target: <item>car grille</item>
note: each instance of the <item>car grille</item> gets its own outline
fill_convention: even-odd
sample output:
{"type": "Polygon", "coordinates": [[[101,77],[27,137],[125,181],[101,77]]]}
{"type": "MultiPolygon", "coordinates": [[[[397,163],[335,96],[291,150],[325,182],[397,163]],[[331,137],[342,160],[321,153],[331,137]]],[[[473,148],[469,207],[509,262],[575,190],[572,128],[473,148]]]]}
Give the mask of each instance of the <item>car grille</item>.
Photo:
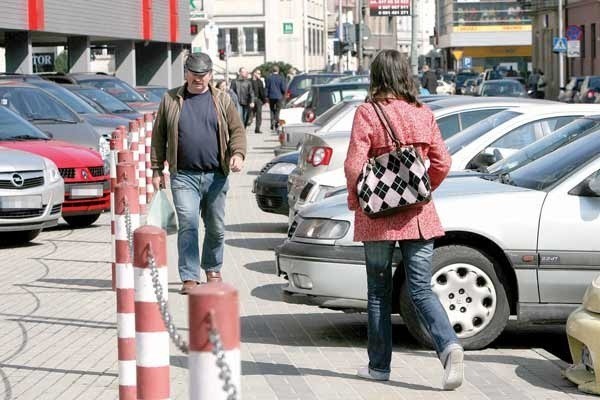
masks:
{"type": "Polygon", "coordinates": [[[278,209],[282,206],[283,202],[282,198],[280,197],[262,196],[258,195],[257,198],[260,207],[266,209],[278,209]]]}
{"type": "Polygon", "coordinates": [[[291,225],[288,231],[287,235],[290,240],[294,234],[296,229],[298,225],[298,222],[295,220],[294,220],[291,225]]]}
{"type": "Polygon", "coordinates": [[[260,171],[260,175],[261,175],[267,172],[274,164],[273,162],[268,162],[260,171]]]}
{"type": "Polygon", "coordinates": [[[59,168],[59,170],[60,174],[63,179],[74,178],[75,178],[75,168],[59,168]]]}
{"type": "Polygon", "coordinates": [[[104,167],[102,166],[98,166],[100,167],[89,167],[88,169],[93,177],[97,177],[105,175],[104,174],[104,167]]]}
{"type": "Polygon", "coordinates": [[[17,187],[13,184],[11,180],[0,180],[0,189],[25,189],[37,187],[44,185],[44,179],[43,175],[38,177],[26,178],[24,181],[23,186],[17,187]]]}
{"type": "Polygon", "coordinates": [[[314,185],[312,182],[310,182],[306,184],[301,193],[299,197],[300,200],[306,200],[310,192],[314,185]]]}
{"type": "Polygon", "coordinates": [[[58,205],[54,205],[51,210],[51,214],[55,214],[60,213],[62,208],[62,204],[56,204],[58,205]]]}
{"type": "Polygon", "coordinates": [[[0,218],[9,219],[29,218],[38,217],[43,214],[44,208],[39,209],[28,209],[6,210],[0,209],[0,218]]]}

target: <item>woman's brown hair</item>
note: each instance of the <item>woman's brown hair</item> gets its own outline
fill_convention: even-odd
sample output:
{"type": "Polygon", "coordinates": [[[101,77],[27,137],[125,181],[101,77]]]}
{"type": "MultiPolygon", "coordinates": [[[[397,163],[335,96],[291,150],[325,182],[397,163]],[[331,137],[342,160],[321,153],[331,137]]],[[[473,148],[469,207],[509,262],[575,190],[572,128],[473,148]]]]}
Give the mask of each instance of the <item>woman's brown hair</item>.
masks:
{"type": "Polygon", "coordinates": [[[418,93],[418,88],[412,75],[411,68],[405,56],[397,50],[387,49],[379,52],[371,64],[370,81],[368,100],[375,101],[379,101],[392,98],[402,99],[419,107],[422,105],[417,99],[418,93]]]}

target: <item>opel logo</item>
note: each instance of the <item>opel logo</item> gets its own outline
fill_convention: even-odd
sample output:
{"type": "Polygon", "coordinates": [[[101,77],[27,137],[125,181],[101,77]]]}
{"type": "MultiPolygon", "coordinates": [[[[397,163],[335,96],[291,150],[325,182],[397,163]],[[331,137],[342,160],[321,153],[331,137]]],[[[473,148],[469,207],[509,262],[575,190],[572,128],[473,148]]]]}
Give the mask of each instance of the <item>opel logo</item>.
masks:
{"type": "Polygon", "coordinates": [[[82,174],[83,179],[86,180],[88,179],[88,175],[87,171],[83,170],[82,170],[81,174],[82,174]]]}
{"type": "Polygon", "coordinates": [[[24,183],[24,181],[23,177],[19,174],[16,173],[12,175],[11,180],[14,186],[18,188],[23,187],[24,183]]]}

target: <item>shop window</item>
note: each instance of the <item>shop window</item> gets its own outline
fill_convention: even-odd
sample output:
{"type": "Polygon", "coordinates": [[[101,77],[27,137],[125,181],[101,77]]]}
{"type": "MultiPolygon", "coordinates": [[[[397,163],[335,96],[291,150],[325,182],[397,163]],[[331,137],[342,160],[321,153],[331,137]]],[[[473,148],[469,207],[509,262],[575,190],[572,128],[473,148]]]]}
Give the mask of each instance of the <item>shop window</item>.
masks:
{"type": "Polygon", "coordinates": [[[221,28],[218,32],[218,48],[225,50],[226,46],[227,35],[229,35],[230,52],[236,54],[234,53],[239,53],[240,49],[239,48],[239,33],[237,28],[221,28]]]}
{"type": "Polygon", "coordinates": [[[264,28],[247,27],[243,28],[244,35],[245,49],[245,53],[260,53],[265,51],[265,43],[264,28]]]}

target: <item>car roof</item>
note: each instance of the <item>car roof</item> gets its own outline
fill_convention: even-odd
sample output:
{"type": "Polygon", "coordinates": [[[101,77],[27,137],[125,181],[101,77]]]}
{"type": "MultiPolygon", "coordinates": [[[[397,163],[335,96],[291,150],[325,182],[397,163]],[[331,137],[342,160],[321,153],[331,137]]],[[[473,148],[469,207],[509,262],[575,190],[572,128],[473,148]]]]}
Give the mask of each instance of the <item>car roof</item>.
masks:
{"type": "Polygon", "coordinates": [[[348,87],[369,87],[370,83],[368,82],[339,82],[335,83],[328,83],[322,84],[312,85],[312,88],[334,88],[341,87],[339,88],[348,87]]]}
{"type": "Polygon", "coordinates": [[[513,103],[536,104],[565,104],[547,100],[525,98],[509,97],[484,97],[462,96],[446,96],[446,98],[434,101],[430,103],[441,108],[471,104],[493,103],[513,103]]]}
{"type": "Polygon", "coordinates": [[[5,87],[24,87],[33,88],[41,90],[37,87],[22,80],[0,80],[0,86],[5,87]]]}

